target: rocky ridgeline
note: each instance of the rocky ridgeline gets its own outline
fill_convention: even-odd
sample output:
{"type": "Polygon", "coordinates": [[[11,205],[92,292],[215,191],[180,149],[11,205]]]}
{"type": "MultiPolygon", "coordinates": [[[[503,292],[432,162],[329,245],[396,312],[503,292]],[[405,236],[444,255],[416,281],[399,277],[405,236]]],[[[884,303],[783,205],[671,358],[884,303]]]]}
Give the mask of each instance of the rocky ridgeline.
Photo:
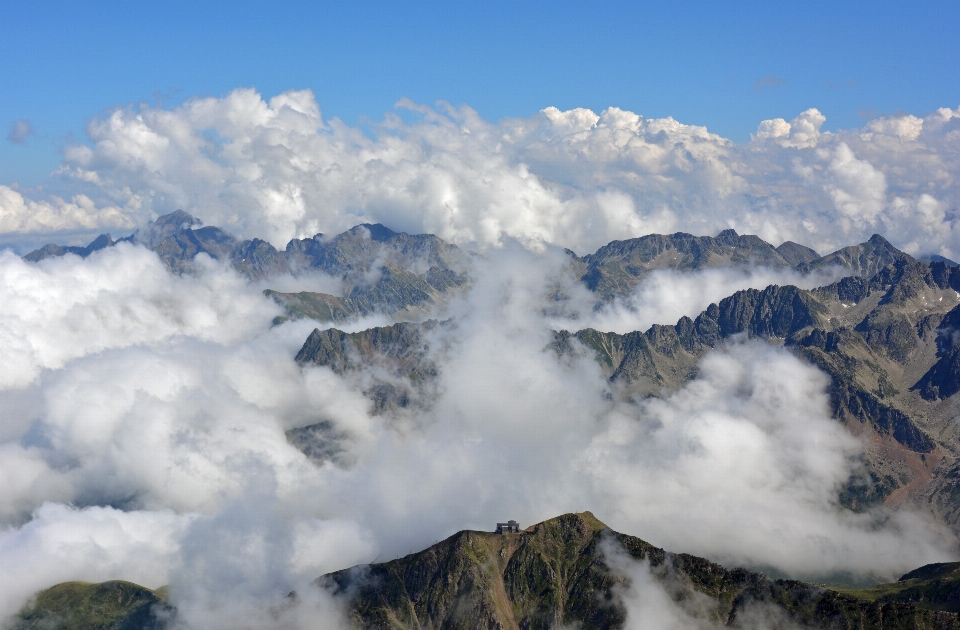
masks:
{"type": "Polygon", "coordinates": [[[567,627],[607,629],[622,628],[628,617],[622,593],[632,578],[622,573],[611,553],[647,564],[655,582],[665,589],[676,607],[689,617],[720,626],[741,627],[740,621],[754,616],[809,628],[960,628],[960,563],[925,567],[905,576],[901,582],[861,591],[832,589],[791,580],[772,580],[759,573],[738,569],[727,569],[704,558],[667,552],[638,538],[614,532],[588,512],[561,516],[538,524],[514,535],[465,530],[423,551],[385,563],[356,567],[323,576],[317,582],[345,600],[355,628],[462,628],[545,629],[567,627]]]}
{"type": "Polygon", "coordinates": [[[660,269],[671,269],[679,271],[694,271],[711,268],[757,265],[770,268],[793,268],[802,273],[839,266],[858,276],[871,277],[884,267],[905,255],[877,234],[864,244],[847,247],[824,257],[807,247],[788,241],[775,248],[756,236],[739,234],[731,229],[722,231],[717,237],[699,237],[683,233],[668,235],[651,235],[623,241],[614,241],[592,254],[582,257],[571,254],[578,277],[604,301],[630,295],[645,276],[652,271],[660,269]]]}
{"type": "MultiPolygon", "coordinates": [[[[178,209],[117,242],[105,233],[84,247],[49,244],[23,257],[31,262],[68,254],[85,257],[121,242],[140,244],[156,252],[173,271],[189,271],[197,254],[204,253],[217,260],[227,260],[240,272],[253,279],[266,279],[281,274],[317,270],[343,280],[342,294],[266,292],[287,309],[287,317],[337,322],[374,313],[394,316],[399,320],[424,317],[467,286],[471,259],[462,250],[434,235],[397,233],[379,224],[363,224],[330,238],[320,233],[311,238],[291,240],[282,251],[262,239],[240,240],[216,226],[203,226],[200,220],[178,209]]],[[[613,242],[582,258],[568,251],[575,274],[602,302],[630,294],[649,272],[660,269],[691,271],[709,268],[757,265],[775,268],[794,268],[801,272],[837,266],[868,278],[903,254],[877,235],[865,244],[849,247],[822,257],[810,248],[788,241],[776,248],[753,235],[740,235],[731,228],[714,237],[685,234],[655,235],[613,242]]]]}
{"type": "Polygon", "coordinates": [[[172,270],[179,272],[190,271],[196,256],[202,253],[215,259],[228,261],[241,273],[253,279],[266,279],[280,274],[319,271],[342,281],[342,296],[310,292],[286,293],[268,290],[267,294],[285,307],[289,318],[309,317],[321,321],[338,321],[375,313],[407,317],[429,312],[466,286],[469,259],[460,249],[432,235],[412,235],[394,232],[379,224],[364,224],[330,238],[320,233],[311,238],[291,240],[282,252],[260,239],[242,241],[218,227],[203,227],[199,220],[182,211],[159,217],[155,222],[127,237],[114,241],[109,234],[103,234],[86,247],[66,247],[50,244],[23,257],[34,262],[55,256],[73,254],[84,257],[120,242],[140,244],[157,253],[172,270]]]}

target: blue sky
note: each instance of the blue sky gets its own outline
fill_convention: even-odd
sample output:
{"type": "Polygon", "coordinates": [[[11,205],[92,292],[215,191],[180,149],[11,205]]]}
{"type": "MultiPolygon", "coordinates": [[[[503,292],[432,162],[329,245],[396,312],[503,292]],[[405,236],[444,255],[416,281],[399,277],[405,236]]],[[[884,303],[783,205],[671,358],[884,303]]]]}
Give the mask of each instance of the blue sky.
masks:
{"type": "Polygon", "coordinates": [[[406,3],[7,2],[2,6],[5,26],[0,45],[0,184],[38,185],[60,163],[60,147],[83,140],[85,121],[108,108],[143,101],[172,105],[194,95],[222,95],[239,86],[255,87],[267,97],[294,87],[314,90],[325,118],[338,117],[352,125],[380,118],[403,96],[425,104],[440,100],[468,104],[488,120],[530,115],[544,107],[603,109],[613,105],[651,117],[673,116],[743,143],[763,118],[791,118],[808,107],[817,107],[828,117],[824,129],[860,127],[868,117],[899,112],[922,115],[938,108],[960,105],[960,2],[779,2],[704,3],[700,2],[406,3]],[[28,120],[32,133],[13,143],[8,135],[17,120],[28,120]]]}

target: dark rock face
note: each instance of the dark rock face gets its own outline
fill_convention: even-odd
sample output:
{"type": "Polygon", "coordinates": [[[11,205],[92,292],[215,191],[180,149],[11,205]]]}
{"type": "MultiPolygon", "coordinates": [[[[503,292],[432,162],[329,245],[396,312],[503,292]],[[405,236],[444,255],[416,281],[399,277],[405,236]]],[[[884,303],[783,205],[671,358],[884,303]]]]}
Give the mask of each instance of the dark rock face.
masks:
{"type": "Polygon", "coordinates": [[[807,327],[813,326],[819,321],[817,317],[825,312],[825,308],[808,294],[792,286],[780,287],[773,285],[761,291],[750,289],[738,292],[720,301],[717,322],[718,331],[721,337],[727,337],[740,333],[747,333],[750,337],[772,338],[787,338],[807,327]]]}
{"type": "Polygon", "coordinates": [[[289,443],[301,451],[310,460],[319,466],[329,461],[341,465],[348,465],[352,462],[346,459],[346,453],[342,443],[349,437],[338,431],[330,421],[321,421],[314,424],[289,430],[285,433],[289,443]]]}
{"type": "Polygon", "coordinates": [[[313,331],[296,356],[296,361],[302,365],[309,363],[331,367],[338,374],[376,361],[380,362],[389,361],[395,369],[406,373],[418,372],[423,379],[435,374],[434,368],[425,364],[429,348],[426,335],[441,324],[434,319],[420,324],[404,322],[389,326],[373,328],[357,333],[345,333],[334,328],[313,331]]]}
{"type": "Polygon", "coordinates": [[[369,377],[369,385],[363,393],[373,400],[373,413],[381,413],[388,409],[406,408],[416,403],[424,407],[429,406],[429,395],[435,385],[438,369],[432,353],[441,349],[431,346],[437,342],[442,343],[442,337],[430,335],[452,326],[451,322],[429,320],[421,324],[405,322],[355,333],[346,333],[334,328],[313,331],[296,356],[296,361],[302,365],[310,364],[329,367],[337,374],[373,368],[377,375],[369,377]]]}
{"type": "Polygon", "coordinates": [[[678,388],[696,375],[696,364],[703,353],[721,344],[724,339],[740,334],[761,338],[789,338],[815,325],[825,312],[824,306],[809,293],[790,286],[785,287],[771,286],[761,291],[753,289],[738,292],[716,304],[711,305],[694,320],[683,316],[675,326],[654,325],[645,332],[634,332],[623,335],[586,329],[573,333],[561,330],[555,337],[555,348],[562,353],[571,351],[570,339],[574,338],[593,352],[613,382],[644,383],[649,386],[637,392],[644,395],[657,394],[661,387],[678,388]]]}
{"type": "Polygon", "coordinates": [[[831,391],[834,416],[845,421],[856,420],[862,423],[871,423],[879,435],[890,435],[898,442],[913,451],[920,453],[929,453],[937,446],[933,439],[918,427],[905,413],[891,406],[885,405],[875,396],[856,386],[852,380],[835,378],[831,391]]]}
{"type": "Polygon", "coordinates": [[[914,388],[927,400],[934,400],[948,398],[960,391],[960,333],[960,305],[952,310],[941,320],[937,330],[936,340],[938,361],[924,375],[916,384],[914,388]]]}
{"type": "Polygon", "coordinates": [[[344,600],[356,628],[504,628],[543,629],[569,627],[613,629],[624,627],[628,615],[620,594],[631,578],[614,568],[629,560],[645,562],[655,580],[669,592],[677,606],[705,622],[736,627],[740,619],[756,609],[777,611],[787,622],[813,628],[960,628],[957,614],[942,611],[950,607],[949,595],[934,594],[929,582],[919,578],[906,584],[914,590],[900,598],[894,591],[884,601],[875,601],[871,591],[835,591],[795,581],[776,580],[742,569],[730,570],[697,556],[669,553],[638,538],[614,532],[588,513],[559,516],[514,535],[463,531],[423,551],[393,561],[354,568],[322,576],[316,582],[344,600]],[[927,598],[918,600],[912,593],[923,592],[927,598]],[[624,560],[616,561],[609,554],[619,554],[624,560]]]}
{"type": "Polygon", "coordinates": [[[284,252],[291,268],[316,269],[343,279],[344,295],[339,297],[316,293],[287,294],[274,292],[269,294],[287,309],[291,317],[310,317],[323,321],[341,321],[349,317],[374,313],[392,314],[400,318],[422,315],[464,289],[468,283],[469,259],[460,249],[432,235],[397,234],[380,225],[362,225],[330,239],[319,237],[291,241],[284,252]]]}

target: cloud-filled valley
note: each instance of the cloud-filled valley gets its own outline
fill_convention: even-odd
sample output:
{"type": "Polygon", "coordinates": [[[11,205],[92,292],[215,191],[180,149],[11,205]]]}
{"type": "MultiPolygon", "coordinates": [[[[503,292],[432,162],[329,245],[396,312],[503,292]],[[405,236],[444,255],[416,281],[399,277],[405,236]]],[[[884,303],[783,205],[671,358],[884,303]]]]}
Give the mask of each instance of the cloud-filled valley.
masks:
{"type": "MultiPolygon", "coordinates": [[[[376,223],[411,234],[430,233],[464,249],[465,281],[417,252],[403,270],[389,254],[378,254],[361,273],[299,268],[252,278],[239,261],[201,254],[172,269],[168,250],[135,239],[92,252],[27,261],[9,248],[0,255],[0,615],[13,616],[35,592],[64,581],[130,580],[152,588],[168,585],[183,627],[334,627],[344,619],[340,604],[308,584],[322,574],[418,551],[462,529],[489,530],[496,521],[514,517],[525,526],[567,512],[591,511],[614,528],[670,549],[798,579],[894,580],[909,569],[959,558],[955,533],[940,519],[906,500],[852,506],[840,499],[853,480],[881,483],[869,458],[907,443],[837,420],[830,374],[795,350],[811,338],[733,334],[701,354],[681,385],[644,397],[608,375],[582,340],[558,352],[558,330],[624,334],[694,319],[730,295],[767,286],[834,287],[839,309],[859,308],[836,287],[843,277],[854,287],[860,267],[805,263],[879,233],[908,255],[960,256],[957,233],[960,109],[876,119],[861,129],[827,133],[818,110],[760,123],[751,142],[739,146],[700,127],[625,112],[545,109],[529,119],[483,120],[467,107],[400,105],[399,111],[362,130],[323,117],[311,92],[287,92],[266,101],[253,90],[237,90],[222,98],[196,98],[172,109],[133,106],[112,110],[88,123],[89,143],[69,147],[46,192],[0,185],[0,233],[27,241],[128,234],[179,208],[245,239],[262,238],[280,250],[294,237],[320,250],[358,223],[376,223]],[[813,248],[803,263],[707,257],[703,266],[604,267],[601,282],[619,283],[611,298],[589,284],[590,253],[612,241],[671,231],[712,236],[731,228],[778,245],[789,240],[813,248]],[[442,322],[421,328],[423,381],[373,361],[342,369],[294,359],[315,328],[355,333],[402,320],[442,322]],[[366,309],[365,296],[391,276],[430,294],[414,311],[366,309]],[[334,321],[316,322],[265,291],[309,292],[351,312],[334,321]],[[290,436],[303,427],[320,427],[333,456],[309,458],[290,436]],[[369,393],[382,383],[410,390],[410,400],[375,408],[369,393]]],[[[620,559],[610,565],[632,577],[622,592],[635,625],[659,615],[665,628],[688,619],[648,582],[649,568],[620,559]]],[[[925,300],[937,318],[954,308],[951,285],[929,281],[903,300],[925,300]]],[[[917,323],[917,355],[932,363],[938,322],[917,323]]],[[[919,462],[946,461],[947,430],[936,448],[908,453],[919,462]]],[[[358,249],[381,238],[365,228],[349,237],[358,249]]]]}

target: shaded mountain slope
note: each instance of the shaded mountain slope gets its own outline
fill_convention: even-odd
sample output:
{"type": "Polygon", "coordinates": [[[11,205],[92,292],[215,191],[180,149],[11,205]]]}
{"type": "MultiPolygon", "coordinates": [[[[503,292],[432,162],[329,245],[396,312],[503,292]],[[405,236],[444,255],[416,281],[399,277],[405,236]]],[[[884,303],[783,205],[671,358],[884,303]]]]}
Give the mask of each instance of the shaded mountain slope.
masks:
{"type": "MultiPolygon", "coordinates": [[[[421,323],[406,322],[349,333],[334,328],[313,330],[294,359],[302,366],[310,365],[328,367],[336,374],[352,373],[361,377],[365,394],[371,401],[370,412],[375,415],[390,411],[428,409],[435,394],[438,369],[434,352],[443,350],[444,338],[438,333],[451,330],[454,324],[450,321],[427,320],[421,323]]],[[[349,437],[326,419],[313,424],[288,430],[286,434],[288,441],[319,466],[328,461],[346,465],[344,443],[349,437]]]]}
{"type": "Polygon", "coordinates": [[[574,333],[559,331],[555,337],[555,348],[562,353],[580,351],[575,342],[592,351],[611,381],[627,392],[643,396],[660,394],[662,388],[677,389],[696,375],[696,364],[705,352],[718,346],[727,338],[741,333],[751,337],[788,338],[813,327],[825,313],[825,306],[809,293],[791,286],[784,287],[772,286],[762,290],[751,289],[738,292],[716,304],[712,304],[694,320],[683,316],[675,326],[655,325],[644,332],[637,331],[625,334],[607,333],[591,329],[584,329],[574,333]]]}
{"type": "Polygon", "coordinates": [[[49,244],[24,256],[24,259],[32,262],[36,262],[46,258],[62,256],[69,254],[73,254],[82,257],[86,257],[96,251],[112,246],[116,243],[109,234],[102,234],[88,245],[84,247],[72,246],[64,246],[53,244],[49,244]]]}
{"type": "Polygon", "coordinates": [[[38,594],[28,607],[23,610],[11,626],[11,630],[159,630],[166,627],[168,622],[173,616],[173,610],[165,601],[161,594],[129,582],[111,581],[98,584],[75,582],[62,583],[38,594]]]}
{"type": "MultiPolygon", "coordinates": [[[[467,277],[432,267],[425,275],[419,276],[388,260],[383,262],[376,279],[369,283],[361,282],[348,287],[349,293],[342,297],[312,292],[284,293],[268,290],[264,293],[284,306],[289,316],[294,319],[303,317],[320,321],[343,321],[353,317],[381,313],[390,314],[399,318],[415,318],[432,310],[465,284],[467,277]]],[[[349,272],[344,279],[351,278],[349,272]]]]}
{"type": "Polygon", "coordinates": [[[786,241],[775,249],[784,259],[790,265],[796,267],[803,264],[808,264],[820,258],[820,255],[813,249],[791,241],[786,241]]]}
{"type": "Polygon", "coordinates": [[[881,601],[858,592],[840,592],[795,581],[776,580],[742,569],[729,570],[700,557],[666,552],[638,538],[613,532],[589,513],[563,515],[514,534],[463,531],[423,551],[385,563],[357,567],[323,576],[317,581],[346,601],[353,625],[359,628],[396,628],[467,629],[494,628],[541,629],[567,627],[614,629],[623,627],[628,614],[621,595],[632,579],[621,570],[626,558],[645,562],[655,580],[685,614],[719,626],[739,627],[739,621],[753,611],[776,611],[792,622],[813,628],[958,628],[960,621],[955,613],[927,610],[939,607],[939,601],[925,600],[899,600],[895,593],[881,601]]]}
{"type": "Polygon", "coordinates": [[[437,366],[431,354],[434,345],[441,343],[439,338],[430,334],[439,328],[450,329],[453,323],[429,320],[422,323],[400,323],[389,326],[373,328],[354,333],[346,333],[335,328],[313,331],[295,357],[297,363],[329,367],[337,374],[365,369],[371,370],[368,386],[364,393],[373,400],[373,413],[380,413],[386,409],[396,409],[418,403],[426,405],[437,375],[437,366]]]}
{"type": "MultiPolygon", "coordinates": [[[[937,362],[924,375],[913,388],[924,398],[928,400],[936,400],[950,397],[960,391],[960,310],[954,309],[940,320],[939,325],[936,329],[937,362]]],[[[934,325],[932,320],[925,330],[926,334],[930,334],[929,329],[934,325]]]]}
{"type": "Polygon", "coordinates": [[[867,241],[861,244],[846,247],[825,256],[810,261],[800,267],[801,270],[841,266],[851,270],[855,274],[869,279],[889,264],[893,264],[902,259],[907,255],[891,245],[886,239],[876,233],[867,241]]]}
{"type": "Polygon", "coordinates": [[[684,233],[665,235],[654,234],[623,241],[614,241],[600,248],[595,253],[580,257],[573,256],[577,276],[603,301],[629,295],[646,275],[657,269],[671,269],[679,271],[694,271],[709,268],[755,265],[774,268],[794,268],[803,273],[818,269],[841,267],[859,276],[869,278],[886,266],[907,256],[879,235],[874,235],[867,242],[842,249],[824,256],[805,246],[788,241],[775,248],[755,235],[741,235],[731,229],[720,232],[716,237],[699,237],[684,233]]]}

